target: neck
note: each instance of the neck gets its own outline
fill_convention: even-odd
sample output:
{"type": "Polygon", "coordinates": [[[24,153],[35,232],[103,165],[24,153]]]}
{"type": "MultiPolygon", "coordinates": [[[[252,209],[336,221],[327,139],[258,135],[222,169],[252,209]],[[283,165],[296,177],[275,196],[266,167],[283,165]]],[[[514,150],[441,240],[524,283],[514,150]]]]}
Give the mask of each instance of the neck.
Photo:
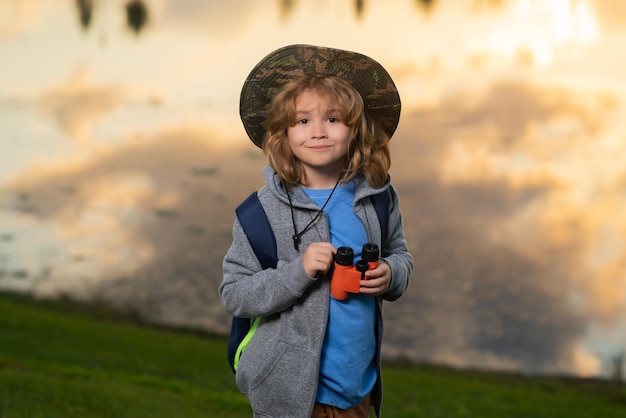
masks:
{"type": "Polygon", "coordinates": [[[302,185],[311,189],[327,189],[332,188],[336,186],[343,175],[343,170],[339,169],[328,173],[319,171],[313,172],[308,171],[306,174],[307,176],[307,183],[302,185]]]}
{"type": "Polygon", "coordinates": [[[330,200],[338,185],[340,181],[343,176],[343,172],[340,172],[330,194],[323,205],[318,211],[316,215],[302,231],[298,232],[296,225],[292,201],[289,192],[287,192],[287,196],[289,200],[289,204],[291,211],[292,222],[294,229],[293,242],[294,240],[294,249],[299,252],[299,244],[301,240],[301,236],[308,231],[315,222],[319,217],[330,200]]]}

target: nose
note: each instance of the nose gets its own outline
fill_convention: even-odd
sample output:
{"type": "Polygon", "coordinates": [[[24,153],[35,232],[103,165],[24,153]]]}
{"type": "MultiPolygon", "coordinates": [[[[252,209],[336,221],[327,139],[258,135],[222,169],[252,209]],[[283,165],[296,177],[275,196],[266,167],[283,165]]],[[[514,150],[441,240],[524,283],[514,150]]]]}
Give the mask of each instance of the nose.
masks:
{"type": "Polygon", "coordinates": [[[325,139],[328,137],[325,130],[325,126],[324,123],[320,122],[315,122],[314,125],[312,138],[315,139],[320,140],[325,139]]]}

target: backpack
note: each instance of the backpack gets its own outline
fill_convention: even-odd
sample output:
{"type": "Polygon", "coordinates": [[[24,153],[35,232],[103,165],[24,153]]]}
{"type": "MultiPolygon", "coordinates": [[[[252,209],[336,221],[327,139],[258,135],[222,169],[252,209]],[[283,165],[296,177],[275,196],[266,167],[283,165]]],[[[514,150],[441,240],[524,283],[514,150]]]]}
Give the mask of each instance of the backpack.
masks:
{"type": "MultiPolygon", "coordinates": [[[[277,247],[275,238],[265,212],[258,198],[257,192],[254,192],[236,208],[236,215],[244,231],[253,250],[263,269],[276,268],[277,264],[277,247]]],[[[236,373],[240,357],[252,338],[262,318],[244,318],[233,316],[227,350],[228,361],[232,371],[236,373]]],[[[385,242],[388,220],[389,194],[387,190],[378,194],[370,196],[378,217],[381,229],[381,243],[385,242]]]]}

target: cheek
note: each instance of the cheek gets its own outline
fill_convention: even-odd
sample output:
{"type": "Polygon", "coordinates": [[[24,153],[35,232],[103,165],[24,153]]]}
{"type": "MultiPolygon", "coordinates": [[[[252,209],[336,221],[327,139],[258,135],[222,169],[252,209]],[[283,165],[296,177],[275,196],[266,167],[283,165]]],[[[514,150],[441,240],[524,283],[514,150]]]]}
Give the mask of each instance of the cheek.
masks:
{"type": "Polygon", "coordinates": [[[290,150],[292,154],[294,154],[299,151],[301,141],[298,140],[298,136],[293,132],[290,132],[288,129],[287,134],[285,140],[285,147],[290,150]]]}
{"type": "Polygon", "coordinates": [[[349,149],[350,145],[354,140],[354,132],[348,127],[346,127],[342,134],[342,144],[345,149],[349,149]]]}
{"type": "Polygon", "coordinates": [[[286,142],[289,146],[291,148],[295,145],[296,141],[296,136],[295,132],[292,131],[294,130],[288,129],[286,135],[286,142]]]}
{"type": "Polygon", "coordinates": [[[287,131],[287,140],[291,147],[302,145],[306,140],[306,137],[301,130],[300,130],[296,128],[288,128],[287,131]]]}

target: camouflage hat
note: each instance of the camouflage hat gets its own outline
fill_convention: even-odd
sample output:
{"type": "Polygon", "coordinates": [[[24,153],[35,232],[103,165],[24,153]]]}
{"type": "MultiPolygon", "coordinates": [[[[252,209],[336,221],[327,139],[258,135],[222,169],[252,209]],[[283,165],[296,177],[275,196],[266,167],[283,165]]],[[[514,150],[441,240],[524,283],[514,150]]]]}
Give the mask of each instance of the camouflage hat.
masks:
{"type": "Polygon", "coordinates": [[[401,105],[397,88],[387,71],[376,61],[364,55],[350,51],[307,45],[290,45],[274,51],[261,60],[253,69],[245,81],[240,95],[240,115],[247,134],[256,146],[261,147],[266,130],[266,118],[270,109],[272,98],[282,86],[292,80],[304,75],[313,73],[330,76],[338,76],[348,81],[362,96],[366,113],[379,121],[387,135],[391,138],[396,129],[400,115],[401,105]]]}

